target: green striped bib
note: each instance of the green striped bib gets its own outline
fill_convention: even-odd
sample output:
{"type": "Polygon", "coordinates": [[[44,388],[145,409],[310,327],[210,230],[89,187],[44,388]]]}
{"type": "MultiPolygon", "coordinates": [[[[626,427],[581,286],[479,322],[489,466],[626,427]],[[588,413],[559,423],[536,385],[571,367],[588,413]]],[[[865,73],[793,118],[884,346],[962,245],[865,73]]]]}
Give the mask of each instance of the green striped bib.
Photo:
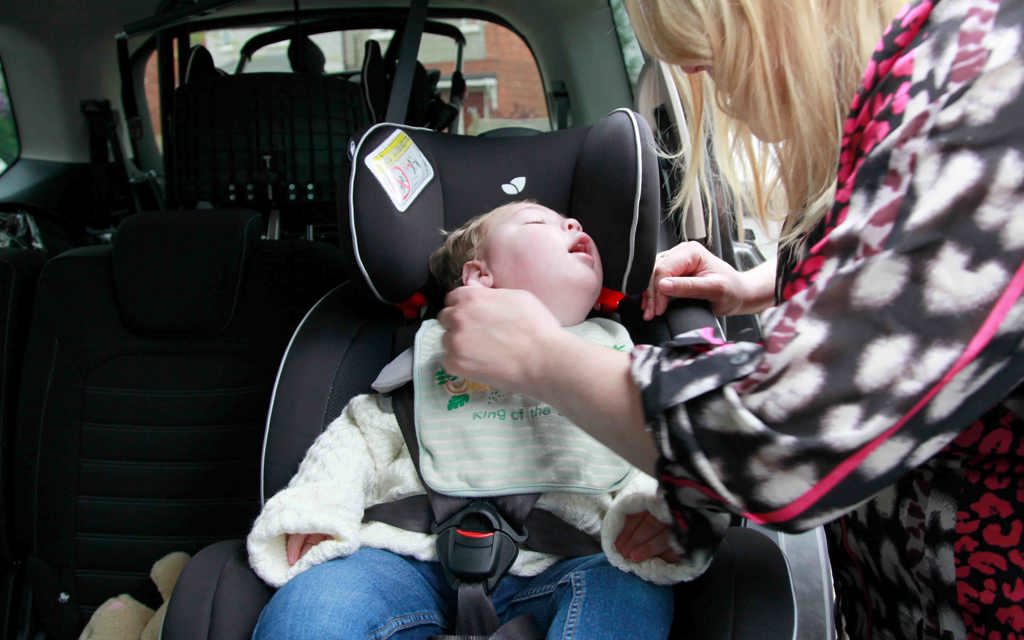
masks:
{"type": "MultiPolygon", "coordinates": [[[[453,376],[444,370],[441,340],[444,330],[435,320],[427,320],[416,334],[414,348],[415,423],[420,450],[420,469],[424,480],[433,490],[450,495],[473,497],[554,491],[601,493],[619,489],[628,479],[633,467],[549,406],[519,394],[508,394],[483,384],[453,376]]],[[[624,326],[606,319],[591,319],[566,330],[592,342],[618,350],[628,350],[633,345],[624,326]]]]}

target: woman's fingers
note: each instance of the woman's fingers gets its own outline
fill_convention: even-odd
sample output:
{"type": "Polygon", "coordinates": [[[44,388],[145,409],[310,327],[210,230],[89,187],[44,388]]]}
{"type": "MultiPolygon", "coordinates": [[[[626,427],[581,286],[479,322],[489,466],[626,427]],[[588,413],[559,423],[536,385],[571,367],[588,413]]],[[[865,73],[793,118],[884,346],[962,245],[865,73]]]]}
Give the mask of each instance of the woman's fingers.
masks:
{"type": "Polygon", "coordinates": [[[708,251],[701,245],[693,241],[682,243],[657,255],[650,280],[642,302],[643,317],[646,321],[664,313],[670,297],[678,297],[667,293],[661,288],[660,284],[664,279],[680,276],[697,276],[703,271],[705,263],[704,256],[708,251]]]}

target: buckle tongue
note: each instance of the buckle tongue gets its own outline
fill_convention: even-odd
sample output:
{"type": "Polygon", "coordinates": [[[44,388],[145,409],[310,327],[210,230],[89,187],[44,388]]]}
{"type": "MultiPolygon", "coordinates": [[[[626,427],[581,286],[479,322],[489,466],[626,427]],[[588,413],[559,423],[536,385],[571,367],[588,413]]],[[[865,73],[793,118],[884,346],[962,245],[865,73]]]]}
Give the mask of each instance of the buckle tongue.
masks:
{"type": "Polygon", "coordinates": [[[436,545],[437,555],[449,584],[457,590],[459,583],[484,582],[486,590],[489,594],[515,561],[519,550],[519,544],[527,538],[526,530],[520,533],[506,521],[491,503],[479,500],[473,501],[442,523],[434,525],[433,530],[437,536],[436,545]]]}

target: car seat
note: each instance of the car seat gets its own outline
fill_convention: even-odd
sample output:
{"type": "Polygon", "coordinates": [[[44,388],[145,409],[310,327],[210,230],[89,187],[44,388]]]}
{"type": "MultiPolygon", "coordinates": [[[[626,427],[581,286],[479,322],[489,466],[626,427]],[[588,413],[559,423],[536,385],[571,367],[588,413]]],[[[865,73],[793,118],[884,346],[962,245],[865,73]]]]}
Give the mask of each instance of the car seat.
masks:
{"type": "Polygon", "coordinates": [[[12,479],[15,502],[15,550],[26,580],[19,632],[44,631],[47,638],[76,638],[95,608],[108,598],[125,592],[154,608],[161,600],[147,575],[154,561],[172,551],[195,552],[212,542],[244,532],[260,507],[255,479],[264,421],[281,352],[308,307],[345,277],[337,249],[321,243],[260,240],[257,212],[204,210],[199,212],[143,213],[125,218],[110,245],[75,248],[47,261],[40,276],[21,378],[12,479]]]}
{"type": "MultiPolygon", "coordinates": [[[[440,229],[452,229],[474,215],[513,200],[531,199],[580,220],[601,249],[605,270],[605,289],[626,295],[619,305],[619,316],[639,341],[663,341],[678,332],[714,321],[709,313],[678,306],[656,322],[642,323],[637,296],[646,287],[662,232],[656,155],[649,126],[633,112],[619,109],[593,125],[524,137],[482,138],[439,134],[430,130],[387,124],[370,127],[355,147],[347,206],[340,211],[339,226],[351,249],[353,283],[361,281],[370,295],[363,304],[351,305],[352,292],[340,287],[317,302],[297,329],[282,360],[267,422],[260,489],[264,501],[287,484],[309,446],[354,394],[369,392],[371,382],[391,358],[398,334],[416,320],[429,280],[427,257],[441,241],[440,229]],[[403,169],[404,180],[391,181],[388,177],[393,169],[403,169]],[[392,155],[393,149],[414,147],[420,152],[392,155]]],[[[710,570],[681,596],[675,629],[689,637],[791,638],[795,630],[792,582],[782,548],[757,531],[738,527],[731,530],[710,570]],[[701,621],[708,613],[686,606],[697,599],[701,595],[727,617],[716,628],[701,621]]],[[[186,567],[172,595],[163,632],[164,640],[249,638],[260,611],[272,592],[248,568],[243,540],[217,542],[198,553],[186,567]]]]}

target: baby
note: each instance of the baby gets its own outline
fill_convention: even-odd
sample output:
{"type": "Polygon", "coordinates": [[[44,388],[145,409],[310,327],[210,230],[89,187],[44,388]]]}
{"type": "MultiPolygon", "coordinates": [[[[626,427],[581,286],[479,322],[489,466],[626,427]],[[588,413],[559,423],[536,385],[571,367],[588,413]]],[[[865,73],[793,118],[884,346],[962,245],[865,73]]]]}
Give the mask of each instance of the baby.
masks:
{"type": "MultiPolygon", "coordinates": [[[[536,504],[577,529],[600,538],[603,553],[567,558],[524,549],[490,596],[502,622],[526,614],[551,637],[603,637],[608,624],[629,620],[631,637],[668,637],[672,616],[672,583],[692,578],[704,569],[708,559],[688,557],[673,546],[665,503],[655,496],[656,482],[610,453],[547,406],[450,376],[437,366],[442,328],[428,320],[416,335],[414,373],[421,472],[432,489],[458,495],[502,495],[501,491],[543,493],[536,504]],[[487,436],[525,438],[499,450],[492,440],[475,450],[473,441],[487,436]],[[481,457],[497,450],[500,467],[481,457]],[[517,428],[531,422],[538,429],[517,428]]],[[[395,417],[379,394],[355,397],[310,448],[290,484],[266,503],[247,539],[250,563],[259,576],[278,590],[261,615],[253,638],[293,638],[429,636],[448,630],[456,597],[437,561],[434,536],[363,519],[365,509],[425,492],[395,417]]],[[[603,285],[602,263],[596,246],[578,222],[532,202],[514,202],[477,217],[448,235],[443,246],[430,257],[431,271],[444,287],[475,286],[525,289],[538,297],[566,329],[614,348],[629,348],[623,327],[603,319],[587,320],[603,285]]]]}

